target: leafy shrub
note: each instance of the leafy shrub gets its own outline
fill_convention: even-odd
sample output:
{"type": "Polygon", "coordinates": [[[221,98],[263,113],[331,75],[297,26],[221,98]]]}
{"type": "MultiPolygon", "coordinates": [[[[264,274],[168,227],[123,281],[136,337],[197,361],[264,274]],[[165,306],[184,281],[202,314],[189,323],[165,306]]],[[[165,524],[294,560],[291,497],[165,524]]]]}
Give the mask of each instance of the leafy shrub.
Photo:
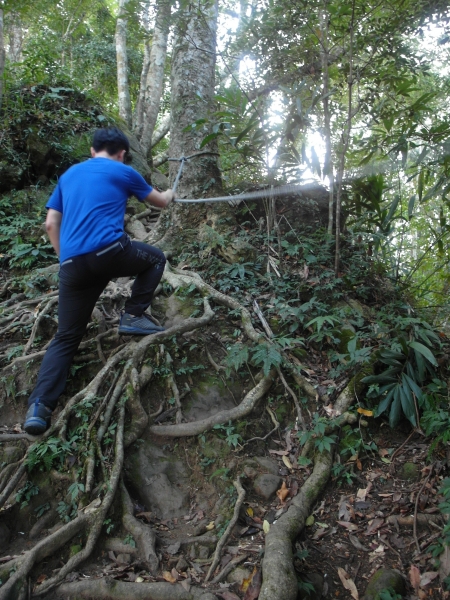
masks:
{"type": "Polygon", "coordinates": [[[389,332],[391,336],[378,351],[378,362],[384,366],[384,370],[376,375],[365,377],[362,381],[370,385],[367,396],[380,400],[376,413],[377,417],[388,410],[390,426],[395,428],[403,413],[415,428],[418,424],[419,408],[424,405],[422,387],[427,379],[435,377],[435,368],[437,364],[434,354],[434,346],[440,345],[440,340],[429,324],[419,318],[403,317],[396,317],[395,322],[396,328],[389,332]]]}

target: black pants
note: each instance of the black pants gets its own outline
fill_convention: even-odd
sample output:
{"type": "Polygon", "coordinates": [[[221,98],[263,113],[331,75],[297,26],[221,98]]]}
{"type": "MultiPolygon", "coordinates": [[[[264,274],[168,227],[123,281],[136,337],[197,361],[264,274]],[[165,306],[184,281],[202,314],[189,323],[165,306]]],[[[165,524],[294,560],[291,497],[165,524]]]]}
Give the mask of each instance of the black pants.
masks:
{"type": "Polygon", "coordinates": [[[139,317],[149,306],[154,292],[162,276],[166,260],[162,251],[141,242],[131,241],[125,233],[118,241],[94,252],[69,259],[61,264],[59,279],[58,330],[45,355],[40,369],[36,385],[27,404],[32,404],[38,399],[51,410],[55,409],[59,397],[64,390],[71,363],[84,334],[97,300],[109,281],[114,278],[137,275],[132,288],[131,297],[125,302],[125,312],[139,317]]]}

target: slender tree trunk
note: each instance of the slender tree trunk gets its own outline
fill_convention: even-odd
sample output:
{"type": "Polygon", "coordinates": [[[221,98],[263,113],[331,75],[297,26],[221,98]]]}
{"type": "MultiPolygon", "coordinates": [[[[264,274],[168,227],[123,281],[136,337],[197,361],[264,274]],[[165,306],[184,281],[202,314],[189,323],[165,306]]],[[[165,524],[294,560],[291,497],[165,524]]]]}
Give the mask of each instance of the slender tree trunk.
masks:
{"type": "MultiPolygon", "coordinates": [[[[178,18],[178,27],[172,61],[171,110],[171,124],[169,157],[176,158],[201,153],[184,164],[183,175],[178,188],[179,195],[192,198],[212,195],[221,190],[221,175],[218,167],[217,154],[217,145],[214,140],[201,148],[201,142],[210,132],[209,126],[205,124],[197,127],[192,127],[198,120],[208,117],[214,106],[214,91],[216,52],[216,38],[218,7],[217,0],[199,0],[198,4],[187,6],[178,18]]],[[[179,162],[170,162],[170,181],[174,182],[179,166],[179,162]]]]}
{"type": "Polygon", "coordinates": [[[128,70],[127,45],[127,6],[130,0],[119,0],[119,9],[116,24],[116,31],[115,36],[116,46],[117,68],[118,98],[119,110],[119,114],[124,120],[130,128],[132,120],[130,92],[129,94],[128,70]]]}
{"type": "Polygon", "coordinates": [[[8,16],[8,31],[9,43],[8,58],[11,64],[22,62],[22,50],[23,36],[22,23],[19,14],[13,11],[8,16]]]}
{"type": "Polygon", "coordinates": [[[4,16],[3,9],[0,8],[0,108],[1,108],[3,96],[3,77],[5,65],[5,59],[4,36],[4,16]]]}
{"type": "Polygon", "coordinates": [[[151,144],[152,148],[155,146],[166,136],[170,129],[170,114],[166,114],[162,119],[156,130],[154,132],[152,138],[151,144]]]}
{"type": "Polygon", "coordinates": [[[333,232],[334,208],[334,171],[332,155],[331,132],[331,118],[329,102],[329,79],[328,62],[329,58],[328,45],[328,20],[329,16],[327,8],[327,0],[324,0],[324,9],[320,16],[321,38],[321,58],[322,68],[323,90],[324,129],[325,137],[325,156],[324,175],[328,176],[329,182],[329,212],[327,233],[331,239],[333,232]]]}
{"type": "Polygon", "coordinates": [[[143,63],[141,72],[139,92],[136,104],[136,108],[133,115],[133,132],[140,141],[142,135],[144,120],[144,109],[145,99],[146,83],[150,65],[150,57],[151,47],[150,40],[146,40],[144,47],[144,52],[143,63]]]}
{"type": "Polygon", "coordinates": [[[164,75],[164,70],[167,52],[167,42],[169,30],[171,6],[170,0],[159,0],[158,3],[153,39],[150,54],[150,63],[146,79],[145,87],[144,114],[142,135],[140,141],[145,154],[150,153],[152,142],[152,138],[156,123],[163,91],[164,75]]]}
{"type": "Polygon", "coordinates": [[[354,68],[353,67],[353,53],[354,31],[355,7],[355,0],[352,1],[352,13],[351,22],[349,28],[350,33],[349,52],[348,98],[348,103],[347,120],[342,134],[341,143],[341,150],[339,164],[337,174],[336,213],[335,255],[335,275],[338,276],[340,261],[340,219],[341,207],[342,189],[346,155],[349,146],[352,123],[354,113],[352,105],[354,68]]]}

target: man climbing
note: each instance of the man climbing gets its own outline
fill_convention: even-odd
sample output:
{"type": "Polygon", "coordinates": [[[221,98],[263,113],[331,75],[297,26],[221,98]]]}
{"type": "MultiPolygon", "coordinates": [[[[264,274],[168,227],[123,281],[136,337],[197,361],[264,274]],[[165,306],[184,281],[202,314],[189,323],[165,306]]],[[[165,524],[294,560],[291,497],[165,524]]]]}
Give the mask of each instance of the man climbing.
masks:
{"type": "Polygon", "coordinates": [[[70,365],[83,336],[96,302],[109,281],[114,278],[137,275],[119,323],[119,333],[141,335],[147,335],[165,330],[155,324],[145,312],[164,271],[165,259],[163,252],[156,248],[138,241],[132,241],[123,231],[126,202],[132,194],[139,200],[160,207],[166,207],[175,197],[171,189],[161,193],[149,186],[139,173],[123,163],[129,148],[128,138],[117,128],[111,127],[95,131],[91,151],[92,159],[73,166],[63,174],[47,204],[46,228],[52,245],[60,259],[59,285],[58,330],[44,357],[35,387],[28,401],[29,408],[25,418],[24,429],[28,434],[37,435],[44,433],[50,425],[51,415],[65,387],[70,365]]]}

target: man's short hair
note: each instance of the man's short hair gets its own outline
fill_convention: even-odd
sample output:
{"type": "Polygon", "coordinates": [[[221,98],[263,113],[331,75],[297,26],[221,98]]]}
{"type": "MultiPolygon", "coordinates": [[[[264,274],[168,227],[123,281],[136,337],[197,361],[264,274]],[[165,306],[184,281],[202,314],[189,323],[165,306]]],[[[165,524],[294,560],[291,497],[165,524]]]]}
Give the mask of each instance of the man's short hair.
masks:
{"type": "Polygon", "coordinates": [[[92,145],[96,153],[105,150],[111,157],[121,150],[125,150],[128,154],[130,147],[129,140],[121,130],[116,127],[109,127],[96,130],[94,134],[92,145]]]}

